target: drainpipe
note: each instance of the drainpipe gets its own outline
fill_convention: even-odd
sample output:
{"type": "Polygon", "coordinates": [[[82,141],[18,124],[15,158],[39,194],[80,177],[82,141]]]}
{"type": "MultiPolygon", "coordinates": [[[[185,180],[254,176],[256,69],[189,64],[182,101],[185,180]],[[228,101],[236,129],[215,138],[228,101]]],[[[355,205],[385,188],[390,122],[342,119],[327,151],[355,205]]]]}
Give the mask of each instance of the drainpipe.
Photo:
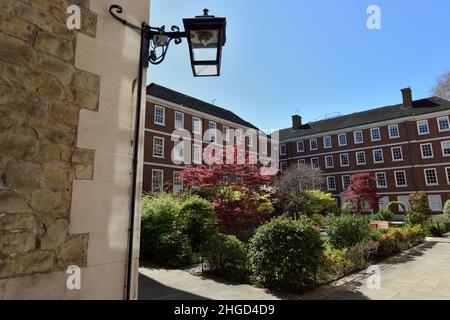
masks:
{"type": "MultiPolygon", "coordinates": [[[[137,83],[137,96],[135,120],[135,125],[134,138],[132,143],[133,145],[133,149],[132,172],[131,170],[132,180],[129,219],[128,257],[127,270],[126,293],[126,300],[131,300],[131,287],[133,271],[133,249],[134,231],[136,207],[137,185],[137,179],[139,159],[139,146],[141,113],[142,91],[144,70],[147,66],[146,62],[147,62],[149,43],[145,33],[141,31],[140,55],[139,64],[139,69],[137,83]]],[[[144,29],[146,25],[144,22],[141,27],[144,29]]]]}

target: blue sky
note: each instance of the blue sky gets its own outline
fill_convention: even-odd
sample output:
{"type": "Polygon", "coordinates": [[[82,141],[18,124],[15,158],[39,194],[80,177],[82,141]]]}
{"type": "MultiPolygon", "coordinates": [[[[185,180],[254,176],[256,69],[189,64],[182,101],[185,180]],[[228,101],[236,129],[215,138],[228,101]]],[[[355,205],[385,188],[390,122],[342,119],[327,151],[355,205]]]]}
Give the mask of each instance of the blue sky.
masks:
{"type": "Polygon", "coordinates": [[[412,87],[414,100],[430,96],[430,90],[440,75],[450,68],[450,2],[446,0],[370,0],[277,0],[151,0],[151,26],[165,25],[168,30],[173,23],[182,27],[182,18],[202,14],[202,8],[210,8],[210,14],[227,18],[227,41],[223,53],[221,78],[193,78],[186,41],[176,47],[173,43],[162,65],[149,67],[148,80],[209,102],[215,101],[216,105],[227,108],[261,128],[271,130],[290,126],[292,114],[299,113],[305,121],[312,121],[337,112],[344,114],[401,102],[400,89],[408,86],[412,87]],[[374,4],[381,8],[381,30],[367,30],[367,7],[374,4]]]}

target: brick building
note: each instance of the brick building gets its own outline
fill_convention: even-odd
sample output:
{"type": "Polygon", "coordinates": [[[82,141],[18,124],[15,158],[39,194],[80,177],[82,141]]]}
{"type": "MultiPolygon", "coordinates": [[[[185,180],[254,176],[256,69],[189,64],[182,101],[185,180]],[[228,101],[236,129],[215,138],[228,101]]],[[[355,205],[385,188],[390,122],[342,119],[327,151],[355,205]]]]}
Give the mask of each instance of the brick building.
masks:
{"type": "MultiPolygon", "coordinates": [[[[143,188],[144,192],[155,192],[164,190],[170,192],[178,193],[183,187],[177,177],[184,167],[184,163],[176,164],[172,156],[172,150],[176,153],[173,157],[183,157],[184,150],[175,147],[178,142],[172,140],[174,129],[185,129],[191,136],[191,164],[202,164],[202,150],[213,141],[217,141],[221,136],[224,145],[232,136],[230,129],[240,129],[246,132],[252,129],[257,132],[258,128],[230,111],[183,94],[153,83],[147,87],[147,104],[146,109],[143,188]],[[213,133],[215,128],[217,133],[212,135],[205,133],[209,128],[213,133]]],[[[246,138],[247,147],[256,148],[257,140],[252,134],[246,138]]]]}
{"type": "Polygon", "coordinates": [[[301,117],[297,115],[292,117],[292,127],[280,131],[280,170],[303,162],[318,167],[323,171],[325,184],[323,188],[333,194],[339,203],[344,192],[349,185],[351,176],[356,173],[369,172],[376,176],[381,208],[390,201],[397,200],[407,204],[408,195],[415,192],[424,192],[428,195],[431,208],[436,212],[441,211],[446,200],[450,198],[450,102],[436,97],[412,101],[411,88],[402,89],[403,103],[304,124],[301,117]]]}

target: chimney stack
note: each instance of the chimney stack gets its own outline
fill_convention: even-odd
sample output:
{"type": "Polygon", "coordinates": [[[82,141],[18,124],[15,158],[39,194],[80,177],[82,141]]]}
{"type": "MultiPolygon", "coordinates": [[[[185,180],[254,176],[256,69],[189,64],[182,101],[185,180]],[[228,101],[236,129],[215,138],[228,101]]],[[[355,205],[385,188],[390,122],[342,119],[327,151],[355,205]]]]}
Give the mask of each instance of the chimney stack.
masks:
{"type": "Polygon", "coordinates": [[[413,103],[412,96],[412,92],[411,88],[408,87],[401,90],[403,99],[403,102],[402,109],[405,109],[412,108],[413,103]]]}
{"type": "Polygon", "coordinates": [[[292,128],[295,130],[297,130],[301,128],[302,124],[302,117],[298,115],[293,115],[292,118],[292,128]]]}

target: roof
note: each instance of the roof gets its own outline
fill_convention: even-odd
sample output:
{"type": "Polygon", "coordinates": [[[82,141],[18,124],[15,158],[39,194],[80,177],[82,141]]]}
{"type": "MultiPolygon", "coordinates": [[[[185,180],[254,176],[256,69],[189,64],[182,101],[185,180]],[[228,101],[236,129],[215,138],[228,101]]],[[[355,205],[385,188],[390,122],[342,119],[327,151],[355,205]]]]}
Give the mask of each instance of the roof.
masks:
{"type": "Polygon", "coordinates": [[[153,83],[147,86],[147,95],[162,99],[182,106],[226,120],[246,127],[251,128],[258,130],[258,128],[252,124],[244,120],[240,117],[231,111],[217,106],[192,97],[153,83]]]}
{"type": "Polygon", "coordinates": [[[288,128],[280,130],[280,140],[287,140],[318,134],[325,132],[350,128],[363,125],[406,117],[425,114],[435,112],[450,110],[450,101],[448,101],[438,97],[431,97],[429,98],[413,101],[413,106],[404,110],[401,104],[393,105],[350,114],[329,119],[322,120],[305,124],[299,129],[295,130],[291,128],[288,128]]]}

